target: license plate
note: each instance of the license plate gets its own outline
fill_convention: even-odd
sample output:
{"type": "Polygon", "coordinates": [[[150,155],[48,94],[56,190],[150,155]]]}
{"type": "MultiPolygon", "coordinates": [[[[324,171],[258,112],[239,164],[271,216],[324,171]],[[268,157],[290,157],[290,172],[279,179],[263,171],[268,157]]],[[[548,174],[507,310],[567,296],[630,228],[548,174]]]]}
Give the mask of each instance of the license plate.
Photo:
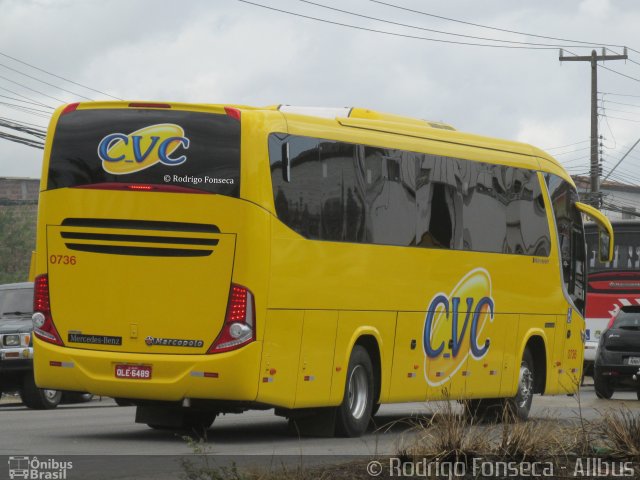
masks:
{"type": "Polygon", "coordinates": [[[152,373],[152,367],[144,365],[115,365],[115,378],[133,379],[142,380],[147,380],[151,379],[152,373]]]}
{"type": "Polygon", "coordinates": [[[640,357],[629,357],[628,362],[629,365],[640,366],[640,357]]]}

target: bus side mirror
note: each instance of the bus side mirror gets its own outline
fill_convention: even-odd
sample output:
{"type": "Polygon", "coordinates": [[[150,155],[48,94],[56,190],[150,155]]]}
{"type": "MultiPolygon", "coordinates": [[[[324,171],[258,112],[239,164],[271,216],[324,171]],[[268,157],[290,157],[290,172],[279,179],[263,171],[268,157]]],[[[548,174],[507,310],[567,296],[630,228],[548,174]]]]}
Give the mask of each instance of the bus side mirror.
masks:
{"type": "Polygon", "coordinates": [[[291,174],[290,155],[289,142],[284,142],[282,145],[282,172],[283,180],[288,183],[291,181],[291,174]]]}
{"type": "Polygon", "coordinates": [[[599,262],[604,263],[610,262],[613,260],[614,238],[613,229],[609,220],[597,209],[589,205],[577,201],[574,206],[580,211],[592,219],[598,226],[598,235],[599,245],[598,252],[599,262]]]}

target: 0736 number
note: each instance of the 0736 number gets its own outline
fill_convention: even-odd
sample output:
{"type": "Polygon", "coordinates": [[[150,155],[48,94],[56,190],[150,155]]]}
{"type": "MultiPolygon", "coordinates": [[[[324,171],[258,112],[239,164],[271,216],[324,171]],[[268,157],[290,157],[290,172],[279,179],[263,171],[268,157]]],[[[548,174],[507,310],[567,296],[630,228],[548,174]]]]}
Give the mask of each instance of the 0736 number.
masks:
{"type": "Polygon", "coordinates": [[[76,256],[62,255],[58,255],[52,254],[49,258],[49,263],[53,264],[66,265],[76,265],[77,259],[76,261],[76,256]]]}

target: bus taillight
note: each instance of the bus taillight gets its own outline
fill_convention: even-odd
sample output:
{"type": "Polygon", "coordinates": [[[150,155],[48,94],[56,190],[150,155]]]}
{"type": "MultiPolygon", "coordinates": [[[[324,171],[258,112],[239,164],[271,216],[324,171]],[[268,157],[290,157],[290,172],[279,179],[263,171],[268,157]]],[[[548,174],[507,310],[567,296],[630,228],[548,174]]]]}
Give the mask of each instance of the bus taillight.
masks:
{"type": "Polygon", "coordinates": [[[232,283],[229,295],[229,299],[224,324],[222,330],[207,352],[210,353],[219,353],[232,350],[238,348],[255,340],[255,307],[253,294],[245,287],[232,283]]]}
{"type": "Polygon", "coordinates": [[[34,313],[32,318],[34,329],[34,334],[43,341],[61,346],[65,346],[61,338],[56,329],[52,319],[50,304],[48,278],[47,273],[36,277],[34,281],[34,303],[33,307],[34,313]]]}

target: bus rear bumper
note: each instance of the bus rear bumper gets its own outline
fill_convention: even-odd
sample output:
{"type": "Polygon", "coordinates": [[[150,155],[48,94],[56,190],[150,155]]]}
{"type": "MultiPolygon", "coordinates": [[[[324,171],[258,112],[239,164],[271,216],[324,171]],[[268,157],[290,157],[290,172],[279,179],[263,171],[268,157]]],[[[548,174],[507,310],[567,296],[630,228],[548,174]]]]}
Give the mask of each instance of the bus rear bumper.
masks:
{"type": "Polygon", "coordinates": [[[235,351],[209,355],[175,355],[126,353],[99,351],[62,347],[35,340],[34,370],[36,384],[42,388],[88,392],[97,395],[133,399],[167,401],[181,401],[186,398],[220,400],[253,401],[257,398],[261,347],[261,342],[254,342],[235,351]],[[116,368],[130,365],[143,367],[143,371],[149,371],[149,378],[117,378],[116,368]]]}

